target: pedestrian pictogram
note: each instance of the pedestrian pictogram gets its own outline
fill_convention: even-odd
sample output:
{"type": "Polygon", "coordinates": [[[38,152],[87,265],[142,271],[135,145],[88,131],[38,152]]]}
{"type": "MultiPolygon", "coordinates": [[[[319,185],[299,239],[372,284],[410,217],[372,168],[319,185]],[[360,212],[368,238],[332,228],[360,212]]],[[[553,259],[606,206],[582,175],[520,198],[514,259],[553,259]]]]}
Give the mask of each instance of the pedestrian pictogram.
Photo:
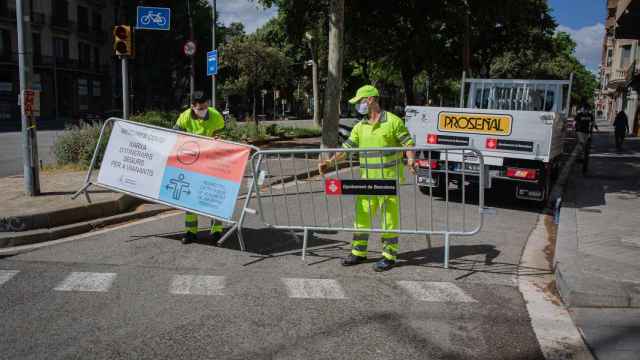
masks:
{"type": "Polygon", "coordinates": [[[180,200],[183,194],[189,195],[191,194],[190,187],[190,183],[184,180],[185,177],[184,174],[180,174],[177,178],[172,178],[166,186],[167,190],[173,190],[172,196],[174,200],[180,200]]]}

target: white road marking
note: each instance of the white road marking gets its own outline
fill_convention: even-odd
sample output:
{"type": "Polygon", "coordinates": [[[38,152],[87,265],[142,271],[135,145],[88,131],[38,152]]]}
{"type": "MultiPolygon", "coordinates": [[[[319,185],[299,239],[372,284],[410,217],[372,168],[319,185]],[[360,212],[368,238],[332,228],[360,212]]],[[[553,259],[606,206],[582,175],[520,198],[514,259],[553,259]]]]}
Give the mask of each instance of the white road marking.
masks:
{"type": "Polygon", "coordinates": [[[53,289],[57,291],[71,291],[94,292],[107,292],[112,285],[116,277],[116,273],[102,273],[80,272],[73,272],[64,280],[60,284],[53,289]]]}
{"type": "Polygon", "coordinates": [[[187,295],[224,295],[223,290],[225,286],[225,277],[221,276],[189,275],[175,275],[170,288],[170,294],[187,295]]]}
{"type": "Polygon", "coordinates": [[[20,271],[12,270],[0,270],[0,286],[7,282],[8,281],[20,271]]]}
{"type": "Polygon", "coordinates": [[[457,286],[451,283],[443,282],[404,281],[399,281],[396,283],[411,295],[415,300],[431,302],[478,302],[468,295],[461,289],[457,286]]]}
{"type": "Polygon", "coordinates": [[[283,278],[282,280],[286,286],[288,291],[289,297],[294,298],[307,298],[330,299],[345,299],[347,298],[341,286],[336,280],[330,279],[314,279],[292,278],[283,278]]]}

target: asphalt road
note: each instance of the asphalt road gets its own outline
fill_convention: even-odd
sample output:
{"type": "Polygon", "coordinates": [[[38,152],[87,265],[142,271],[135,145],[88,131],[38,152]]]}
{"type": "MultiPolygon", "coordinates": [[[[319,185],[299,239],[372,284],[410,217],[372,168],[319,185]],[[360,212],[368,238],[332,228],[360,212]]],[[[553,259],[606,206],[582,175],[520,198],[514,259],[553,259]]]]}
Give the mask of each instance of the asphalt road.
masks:
{"type": "MultiPolygon", "coordinates": [[[[23,170],[22,153],[23,151],[22,146],[23,142],[21,133],[17,132],[10,132],[6,133],[0,133],[0,177],[16,175],[22,174],[23,170]]],[[[51,164],[55,162],[55,158],[52,150],[55,140],[65,131],[38,131],[38,150],[39,159],[45,164],[51,164]]]]}
{"type": "MultiPolygon", "coordinates": [[[[422,236],[402,236],[398,266],[387,273],[373,273],[370,263],[346,269],[339,265],[339,258],[348,254],[350,234],[328,231],[315,233],[309,244],[312,249],[304,263],[299,256],[301,241],[288,232],[266,229],[256,216],[249,216],[243,233],[249,252],[240,253],[234,236],[222,248],[214,247],[204,235],[198,243],[183,245],[179,244],[182,216],[176,213],[87,236],[87,238],[0,260],[0,353],[5,358],[37,359],[76,358],[186,358],[239,359],[542,359],[542,355],[516,282],[516,274],[535,274],[539,269],[521,268],[518,262],[529,233],[536,224],[539,211],[529,203],[502,199],[499,190],[488,197],[488,205],[497,207],[496,214],[487,216],[485,229],[474,237],[453,239],[450,269],[442,268],[442,238],[432,237],[429,242],[422,236]]],[[[370,259],[380,256],[380,244],[375,235],[370,242],[370,259]]],[[[455,201],[450,206],[451,218],[460,217],[463,206],[455,201]]],[[[314,212],[311,201],[305,201],[297,211],[314,212]]],[[[414,196],[409,186],[401,194],[406,197],[414,196]]],[[[472,213],[476,207],[470,203],[465,210],[472,213]]],[[[433,199],[437,206],[444,206],[442,199],[433,199]]],[[[274,208],[284,215],[282,204],[274,208]]]]}

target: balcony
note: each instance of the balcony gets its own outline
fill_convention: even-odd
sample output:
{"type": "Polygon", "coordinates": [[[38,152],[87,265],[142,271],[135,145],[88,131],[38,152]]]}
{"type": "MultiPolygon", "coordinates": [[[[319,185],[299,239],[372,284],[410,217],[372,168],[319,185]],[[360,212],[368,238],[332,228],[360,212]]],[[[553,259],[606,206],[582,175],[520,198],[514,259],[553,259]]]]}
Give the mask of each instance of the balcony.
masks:
{"type": "Polygon", "coordinates": [[[640,63],[634,61],[623,69],[615,69],[612,73],[610,81],[609,79],[608,87],[612,89],[627,87],[633,78],[640,73],[640,63]]]}

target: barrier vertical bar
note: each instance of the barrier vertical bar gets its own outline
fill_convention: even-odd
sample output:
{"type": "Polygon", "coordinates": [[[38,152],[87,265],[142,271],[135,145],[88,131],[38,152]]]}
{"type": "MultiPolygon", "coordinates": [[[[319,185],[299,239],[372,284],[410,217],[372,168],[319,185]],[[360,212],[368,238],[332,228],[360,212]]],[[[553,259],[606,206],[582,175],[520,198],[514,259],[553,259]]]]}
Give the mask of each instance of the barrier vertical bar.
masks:
{"type": "MultiPolygon", "coordinates": [[[[273,191],[273,183],[269,183],[268,185],[270,193],[271,199],[272,209],[273,211],[275,224],[279,224],[278,217],[277,213],[278,213],[277,209],[276,208],[275,199],[273,191]]],[[[266,166],[267,172],[268,174],[272,174],[271,170],[271,166],[269,164],[269,157],[270,156],[266,155],[265,168],[266,166]]],[[[260,159],[262,159],[262,155],[260,155],[260,159]]]]}
{"type": "Polygon", "coordinates": [[[296,187],[296,197],[298,201],[299,210],[301,222],[303,224],[305,223],[304,218],[302,207],[302,203],[300,197],[300,190],[298,181],[297,177],[298,177],[295,165],[295,154],[292,153],[291,156],[292,160],[292,164],[295,187],[296,187]]]}
{"type": "Polygon", "coordinates": [[[288,207],[288,195],[285,184],[284,179],[284,170],[282,164],[282,159],[280,154],[278,154],[278,164],[280,169],[281,175],[280,173],[281,179],[281,186],[284,194],[283,195],[284,197],[285,209],[287,217],[287,224],[290,225],[292,224],[288,207]]]}
{"type": "Polygon", "coordinates": [[[313,215],[314,225],[317,226],[317,222],[315,204],[313,189],[313,186],[311,180],[311,173],[309,167],[309,158],[307,153],[305,153],[305,161],[307,172],[307,182],[309,185],[309,193],[311,200],[313,211],[313,215]]]}

